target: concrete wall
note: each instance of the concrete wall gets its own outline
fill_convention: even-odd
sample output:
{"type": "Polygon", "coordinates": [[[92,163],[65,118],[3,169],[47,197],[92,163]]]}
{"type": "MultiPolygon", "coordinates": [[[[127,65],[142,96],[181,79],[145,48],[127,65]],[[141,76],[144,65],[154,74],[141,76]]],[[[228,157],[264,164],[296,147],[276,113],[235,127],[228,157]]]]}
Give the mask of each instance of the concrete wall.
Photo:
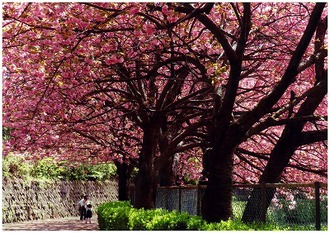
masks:
{"type": "Polygon", "coordinates": [[[78,212],[74,205],[86,194],[89,194],[93,203],[95,208],[100,204],[104,202],[113,201],[117,201],[118,191],[117,182],[111,181],[104,181],[100,182],[96,181],[58,181],[54,182],[38,181],[10,180],[3,180],[2,185],[2,222],[5,223],[41,219],[58,218],[72,216],[78,216],[78,212]]]}

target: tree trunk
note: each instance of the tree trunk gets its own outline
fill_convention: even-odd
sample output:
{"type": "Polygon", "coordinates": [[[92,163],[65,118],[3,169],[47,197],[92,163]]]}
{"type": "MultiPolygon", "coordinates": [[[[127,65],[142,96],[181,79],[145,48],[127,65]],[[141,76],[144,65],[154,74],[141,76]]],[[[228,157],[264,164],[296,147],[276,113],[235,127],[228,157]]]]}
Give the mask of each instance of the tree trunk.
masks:
{"type": "Polygon", "coordinates": [[[222,220],[228,220],[232,215],[232,200],[233,182],[232,178],[233,166],[233,153],[238,144],[241,133],[238,126],[228,128],[227,134],[223,135],[217,135],[216,137],[212,155],[210,156],[212,160],[210,164],[214,164],[209,168],[207,187],[202,199],[202,203],[201,210],[203,219],[209,222],[218,222],[222,220]]]}
{"type": "MultiPolygon", "coordinates": [[[[270,155],[270,159],[265,168],[264,172],[260,178],[259,183],[276,183],[280,181],[281,175],[283,171],[289,162],[290,159],[296,148],[295,142],[301,128],[290,127],[291,129],[284,130],[284,131],[280,139],[270,155]]],[[[261,222],[263,218],[261,209],[262,207],[261,196],[261,192],[260,188],[254,188],[251,194],[242,217],[242,222],[261,222]]],[[[267,192],[266,207],[267,209],[275,194],[276,189],[272,189],[267,192]]]]}
{"type": "Polygon", "coordinates": [[[175,175],[173,169],[173,160],[174,160],[173,156],[171,156],[166,160],[165,164],[162,165],[159,171],[159,182],[160,186],[171,186],[175,185],[175,175]]]}
{"type": "Polygon", "coordinates": [[[220,163],[216,165],[216,172],[210,172],[208,179],[207,186],[206,190],[202,198],[202,203],[201,210],[203,219],[209,222],[218,222],[221,220],[225,220],[229,219],[232,215],[232,208],[231,204],[232,194],[232,155],[227,155],[220,163]]]}
{"type": "Polygon", "coordinates": [[[245,210],[243,214],[242,221],[246,223],[250,223],[255,222],[260,223],[266,221],[265,217],[267,217],[262,215],[266,212],[262,211],[263,205],[262,201],[265,200],[265,205],[266,211],[270,204],[275,194],[276,190],[276,188],[266,188],[265,197],[262,197],[263,194],[261,186],[257,188],[254,188],[251,193],[247,204],[245,210]]]}
{"type": "Polygon", "coordinates": [[[124,162],[125,163],[121,163],[117,161],[116,160],[115,164],[117,168],[118,182],[118,199],[121,201],[125,201],[129,200],[129,192],[128,183],[130,176],[132,170],[128,164],[124,162]]]}
{"type": "Polygon", "coordinates": [[[134,208],[144,208],[149,209],[154,208],[155,204],[155,200],[156,192],[158,181],[158,172],[154,168],[154,160],[156,155],[157,143],[157,127],[145,127],[144,132],[143,142],[139,162],[139,170],[136,181],[135,190],[135,199],[134,208]]]}

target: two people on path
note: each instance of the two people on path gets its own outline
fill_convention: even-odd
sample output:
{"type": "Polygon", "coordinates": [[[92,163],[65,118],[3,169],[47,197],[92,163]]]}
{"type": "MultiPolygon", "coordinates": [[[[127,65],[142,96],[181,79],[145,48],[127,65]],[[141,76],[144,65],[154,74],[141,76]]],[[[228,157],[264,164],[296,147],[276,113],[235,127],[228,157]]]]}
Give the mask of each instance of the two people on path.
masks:
{"type": "Polygon", "coordinates": [[[91,223],[92,213],[92,205],[90,199],[88,195],[85,195],[78,203],[78,208],[80,216],[80,220],[83,221],[84,219],[86,224],[88,222],[91,223]]]}

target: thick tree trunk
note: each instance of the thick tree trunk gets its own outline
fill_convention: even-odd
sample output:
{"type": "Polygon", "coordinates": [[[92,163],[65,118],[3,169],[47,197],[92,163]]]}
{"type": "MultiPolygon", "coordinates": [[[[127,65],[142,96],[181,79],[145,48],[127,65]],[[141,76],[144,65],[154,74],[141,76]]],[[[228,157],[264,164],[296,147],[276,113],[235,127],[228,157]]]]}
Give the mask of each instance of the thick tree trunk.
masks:
{"type": "Polygon", "coordinates": [[[275,194],[276,190],[276,188],[267,188],[265,194],[266,194],[264,198],[262,197],[263,193],[261,187],[257,187],[259,188],[254,188],[251,193],[247,204],[245,210],[243,214],[242,221],[246,223],[250,223],[255,222],[259,223],[264,222],[266,216],[263,216],[264,213],[262,209],[263,205],[262,201],[265,200],[265,208],[267,209],[271,202],[275,194]]]}
{"type": "Polygon", "coordinates": [[[202,205],[201,210],[203,219],[209,222],[218,222],[221,220],[225,220],[229,219],[232,215],[232,208],[231,204],[232,198],[232,156],[228,155],[222,159],[220,163],[216,165],[216,172],[211,172],[208,178],[207,188],[202,198],[202,205]]]}
{"type": "MultiPolygon", "coordinates": [[[[260,178],[259,183],[276,183],[280,181],[281,175],[283,171],[289,162],[292,154],[293,154],[297,147],[294,142],[299,140],[297,138],[301,130],[301,128],[290,127],[285,129],[280,139],[270,155],[270,159],[261,177],[260,178]]],[[[262,210],[261,212],[262,204],[261,192],[260,188],[254,188],[251,194],[244,212],[242,218],[242,222],[261,222],[263,218],[262,217],[262,210]]],[[[267,209],[275,194],[275,189],[270,189],[272,190],[267,191],[266,200],[266,207],[267,209]]]]}
{"type": "Polygon", "coordinates": [[[129,165],[125,163],[115,162],[116,168],[117,166],[118,184],[118,199],[121,201],[125,201],[129,200],[129,193],[128,182],[130,177],[131,171],[132,170],[129,166],[129,165]]]}
{"type": "Polygon", "coordinates": [[[205,193],[202,198],[202,205],[201,210],[203,219],[209,222],[218,222],[222,220],[228,220],[232,215],[232,200],[233,182],[232,178],[233,166],[233,153],[239,142],[239,138],[243,137],[242,136],[239,127],[230,127],[225,135],[217,135],[215,141],[215,145],[213,149],[213,155],[211,155],[212,161],[210,169],[208,176],[208,180],[207,187],[205,193]]]}
{"type": "Polygon", "coordinates": [[[159,171],[159,182],[160,186],[171,186],[175,185],[175,175],[173,169],[173,156],[172,156],[167,159],[169,160],[166,160],[165,164],[163,164],[159,171]]]}
{"type": "Polygon", "coordinates": [[[154,160],[156,155],[157,143],[157,131],[156,127],[149,127],[144,130],[144,134],[143,143],[139,160],[139,170],[136,181],[135,188],[135,200],[134,207],[139,208],[144,208],[149,209],[154,208],[155,204],[155,200],[156,192],[158,181],[158,172],[154,168],[154,160]]]}

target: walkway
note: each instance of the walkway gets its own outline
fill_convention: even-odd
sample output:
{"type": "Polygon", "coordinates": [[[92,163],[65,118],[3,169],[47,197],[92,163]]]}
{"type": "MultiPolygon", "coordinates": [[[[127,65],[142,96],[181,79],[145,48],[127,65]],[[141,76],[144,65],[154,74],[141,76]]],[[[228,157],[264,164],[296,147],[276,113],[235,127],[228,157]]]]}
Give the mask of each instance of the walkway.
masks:
{"type": "Polygon", "coordinates": [[[87,225],[84,221],[80,221],[78,217],[70,217],[58,219],[37,220],[24,222],[10,223],[6,223],[2,225],[2,230],[5,231],[63,231],[61,230],[70,231],[82,231],[80,230],[89,231],[98,230],[97,216],[93,216],[91,224],[87,223],[87,225]]]}

